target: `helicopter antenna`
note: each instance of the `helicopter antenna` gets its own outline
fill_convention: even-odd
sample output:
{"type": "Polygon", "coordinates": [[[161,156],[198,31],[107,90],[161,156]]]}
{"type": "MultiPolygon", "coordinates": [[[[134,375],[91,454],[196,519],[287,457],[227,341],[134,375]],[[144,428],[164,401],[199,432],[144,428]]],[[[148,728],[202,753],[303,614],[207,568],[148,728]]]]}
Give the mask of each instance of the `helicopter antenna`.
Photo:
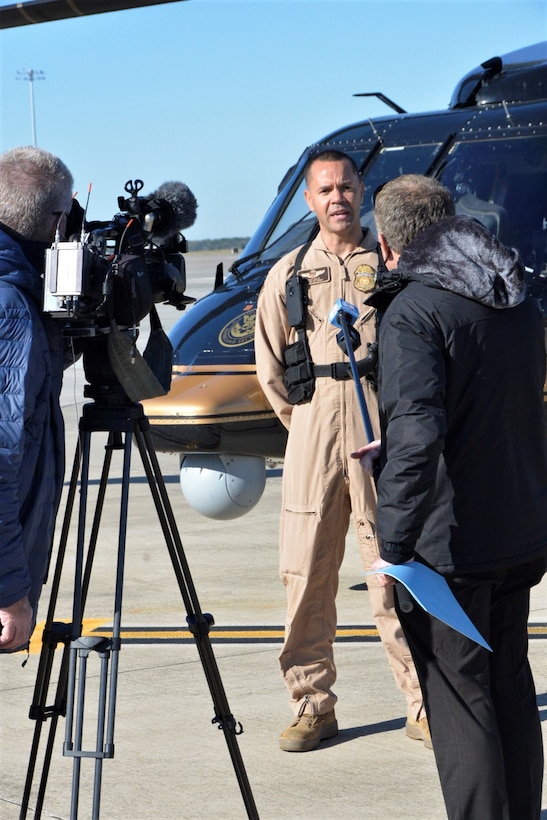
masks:
{"type": "Polygon", "coordinates": [[[383,140],[381,136],[378,132],[376,128],[372,119],[368,117],[368,122],[374,134],[381,146],[385,146],[383,140]]]}
{"type": "Polygon", "coordinates": [[[376,97],[394,110],[398,113],[401,114],[407,113],[407,111],[401,107],[381,92],[365,92],[361,93],[356,93],[352,95],[355,97],[376,97]]]}

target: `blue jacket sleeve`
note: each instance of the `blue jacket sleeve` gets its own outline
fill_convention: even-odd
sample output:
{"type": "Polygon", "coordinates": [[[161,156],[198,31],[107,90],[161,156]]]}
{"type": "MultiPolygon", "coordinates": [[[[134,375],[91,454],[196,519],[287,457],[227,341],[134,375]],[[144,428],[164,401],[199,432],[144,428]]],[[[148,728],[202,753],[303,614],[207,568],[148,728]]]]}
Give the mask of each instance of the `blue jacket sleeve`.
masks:
{"type": "Polygon", "coordinates": [[[8,606],[26,595],[30,586],[30,578],[22,540],[22,529],[20,520],[19,477],[23,461],[27,424],[32,415],[35,403],[35,392],[37,388],[29,374],[29,361],[32,339],[32,327],[30,315],[24,304],[15,300],[0,307],[0,607],[8,606]]]}

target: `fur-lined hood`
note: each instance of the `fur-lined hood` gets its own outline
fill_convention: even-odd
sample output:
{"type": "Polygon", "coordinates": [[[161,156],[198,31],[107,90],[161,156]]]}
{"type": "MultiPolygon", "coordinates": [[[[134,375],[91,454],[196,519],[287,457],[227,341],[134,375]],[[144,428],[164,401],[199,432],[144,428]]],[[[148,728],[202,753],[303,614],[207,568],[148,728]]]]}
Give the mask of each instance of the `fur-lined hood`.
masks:
{"type": "Polygon", "coordinates": [[[427,286],[445,289],[493,308],[504,308],[516,306],[525,299],[526,291],[523,265],[516,250],[503,245],[475,219],[462,215],[454,215],[431,225],[413,240],[402,252],[396,272],[402,281],[409,280],[420,282],[427,286]]]}

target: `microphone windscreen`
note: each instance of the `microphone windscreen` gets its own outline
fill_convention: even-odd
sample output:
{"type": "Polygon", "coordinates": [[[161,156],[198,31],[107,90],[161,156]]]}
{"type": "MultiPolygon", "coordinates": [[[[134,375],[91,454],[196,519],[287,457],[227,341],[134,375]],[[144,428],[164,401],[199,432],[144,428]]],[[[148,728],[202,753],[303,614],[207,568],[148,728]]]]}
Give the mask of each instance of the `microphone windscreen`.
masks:
{"type": "Polygon", "coordinates": [[[166,238],[193,225],[196,218],[198,203],[193,193],[186,184],[178,181],[167,181],[160,185],[156,191],[149,195],[150,200],[164,201],[169,205],[172,212],[171,219],[162,219],[160,224],[154,227],[154,238],[166,238]]]}

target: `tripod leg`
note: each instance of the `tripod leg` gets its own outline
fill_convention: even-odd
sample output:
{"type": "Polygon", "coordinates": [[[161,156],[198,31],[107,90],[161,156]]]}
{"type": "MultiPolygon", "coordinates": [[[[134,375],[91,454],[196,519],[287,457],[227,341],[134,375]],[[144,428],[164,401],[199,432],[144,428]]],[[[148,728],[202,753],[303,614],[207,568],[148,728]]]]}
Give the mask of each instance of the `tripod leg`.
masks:
{"type": "Polygon", "coordinates": [[[56,727],[59,714],[65,714],[65,700],[62,682],[66,673],[67,655],[66,649],[70,632],[70,625],[54,623],[55,610],[76,492],[81,461],[81,441],[79,440],[76,448],[57,558],[52,585],[48,610],[42,638],[42,646],[32,703],[30,708],[29,717],[37,721],[35,727],[22,800],[20,819],[24,820],[27,815],[30,797],[40,742],[42,728],[48,717],[52,718],[42,769],[36,814],[40,816],[50,764],[56,727]],[[46,706],[55,651],[59,643],[64,643],[63,657],[54,705],[50,707],[46,706]]]}
{"type": "MultiPolygon", "coordinates": [[[[77,623],[54,622],[57,600],[81,467],[87,463],[86,453],[90,446],[90,436],[80,434],[74,459],[61,533],[48,610],[42,638],[42,647],[32,703],[28,717],[36,721],[21,806],[20,820],[24,820],[27,815],[40,744],[42,729],[47,720],[51,719],[46,747],[43,758],[35,815],[40,816],[43,806],[59,716],[66,716],[67,686],[69,663],[69,645],[71,638],[81,634],[81,621],[85,605],[108,478],[115,439],[111,436],[105,454],[95,513],[81,589],[78,593],[77,623]],[[52,705],[47,704],[55,652],[59,644],[64,644],[54,701],[52,705]]],[[[77,552],[83,544],[77,546],[77,552]]]]}
{"type": "Polygon", "coordinates": [[[241,724],[237,723],[230,711],[227,699],[209,637],[209,628],[213,621],[212,616],[202,613],[163,478],[151,439],[148,421],[144,415],[136,424],[135,435],[141,457],[180,590],[187,613],[187,622],[190,630],[194,636],[215,709],[215,716],[213,720],[224,733],[236,775],[249,818],[258,818],[258,814],[237,741],[236,735],[243,732],[241,724]]]}
{"type": "Polygon", "coordinates": [[[112,641],[104,637],[81,637],[70,644],[71,655],[68,686],[69,698],[67,706],[67,722],[63,755],[73,757],[73,773],[71,799],[71,820],[77,820],[80,786],[81,762],[84,757],[95,759],[95,767],[93,789],[93,803],[91,816],[92,820],[99,820],[102,771],[102,762],[105,757],[113,757],[114,751],[104,744],[109,662],[112,652],[112,641]],[[95,749],[89,751],[83,750],[83,731],[88,660],[93,652],[100,658],[100,670],[98,690],[97,724],[95,749]],[[78,680],[76,687],[76,676],[78,680]]]}
{"type": "MultiPolygon", "coordinates": [[[[65,644],[59,675],[59,680],[54,705],[44,710],[42,718],[32,714],[32,707],[30,717],[37,720],[34,732],[21,806],[20,820],[24,820],[27,815],[41,737],[41,732],[47,718],[51,718],[48,736],[43,761],[36,807],[34,811],[36,817],[40,815],[43,804],[51,760],[56,730],[59,716],[65,713],[65,693],[61,682],[64,678],[68,654],[67,647],[65,644]]],[[[42,656],[53,661],[53,654],[55,646],[45,646],[42,650],[42,656]]],[[[51,672],[51,664],[49,664],[49,675],[51,672]]],[[[47,696],[47,687],[45,692],[47,696]]]]}
{"type": "Polygon", "coordinates": [[[231,714],[209,638],[212,616],[202,613],[148,429],[148,422],[140,405],[101,408],[86,404],[80,426],[80,439],[75,459],[48,617],[40,664],[41,670],[30,717],[38,720],[25,791],[21,820],[25,818],[37,754],[41,725],[48,717],[52,719],[35,815],[41,814],[58,717],[67,715],[64,754],[74,757],[71,814],[71,820],[75,820],[78,806],[81,757],[95,758],[95,773],[92,820],[99,817],[102,759],[115,755],[113,738],[121,624],[121,613],[130,473],[131,440],[135,436],[176,577],[186,609],[188,626],[194,636],[215,709],[214,721],[224,733],[249,818],[256,819],[258,815],[236,739],[243,730],[231,714]],[[112,639],[81,637],[82,622],[108,478],[112,449],[119,448],[125,433],[124,458],[115,601],[112,639]],[[79,472],[81,479],[72,624],[54,624],[53,618],[79,472]],[[97,430],[110,432],[85,568],[83,562],[91,432],[97,430]],[[91,652],[97,653],[101,660],[96,748],[92,751],[82,750],[82,728],[87,660],[91,652]],[[59,642],[65,644],[54,707],[46,707],[54,651],[59,642]],[[112,657],[111,673],[108,680],[108,661],[112,657]],[[73,744],[72,730],[75,725],[76,740],[73,744]],[[75,699],[77,676],[80,688],[75,699]],[[79,677],[77,673],[77,660],[81,661],[79,677]]]}
{"type": "MultiPolygon", "coordinates": [[[[72,641],[70,645],[67,714],[64,755],[73,757],[73,770],[71,820],[76,820],[80,787],[81,761],[85,757],[95,759],[92,820],[98,820],[99,813],[103,757],[114,757],[114,728],[119,660],[122,604],[125,561],[132,436],[130,432],[126,432],[125,439],[118,542],[117,567],[115,593],[112,638],[79,638],[72,641]],[[83,750],[83,732],[87,663],[91,652],[98,654],[101,660],[100,682],[98,691],[97,732],[95,750],[83,750]],[[76,692],[76,677],[78,681],[78,688],[76,692]],[[110,675],[108,669],[110,661],[110,675]]],[[[82,468],[82,484],[87,483],[87,465],[84,457],[82,468]]],[[[74,620],[79,617],[77,595],[75,597],[74,620]]],[[[81,577],[76,571],[76,590],[80,587],[81,577]]],[[[80,525],[83,530],[85,516],[81,515],[80,525]]],[[[82,501],[85,510],[85,496],[82,492],[82,501]]]]}

